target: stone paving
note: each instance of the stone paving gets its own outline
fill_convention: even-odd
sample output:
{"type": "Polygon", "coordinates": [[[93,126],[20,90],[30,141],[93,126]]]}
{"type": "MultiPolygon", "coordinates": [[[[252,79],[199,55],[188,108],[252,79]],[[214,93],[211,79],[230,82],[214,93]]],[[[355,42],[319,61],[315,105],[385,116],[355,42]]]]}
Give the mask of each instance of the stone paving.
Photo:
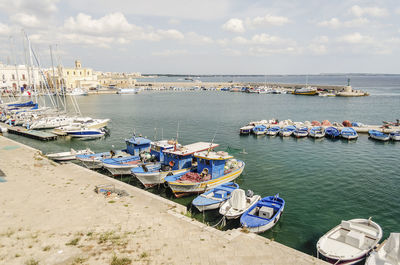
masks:
{"type": "Polygon", "coordinates": [[[168,200],[74,164],[58,164],[44,158],[35,149],[19,144],[4,137],[0,137],[0,168],[4,173],[6,182],[0,182],[0,264],[50,264],[111,264],[112,260],[136,264],[231,264],[325,264],[324,262],[308,255],[257,235],[244,233],[238,229],[224,232],[209,227],[184,215],[186,208],[168,200]],[[105,197],[94,192],[95,186],[101,184],[114,184],[116,188],[123,189],[128,192],[129,196],[119,198],[115,196],[105,197]]]}

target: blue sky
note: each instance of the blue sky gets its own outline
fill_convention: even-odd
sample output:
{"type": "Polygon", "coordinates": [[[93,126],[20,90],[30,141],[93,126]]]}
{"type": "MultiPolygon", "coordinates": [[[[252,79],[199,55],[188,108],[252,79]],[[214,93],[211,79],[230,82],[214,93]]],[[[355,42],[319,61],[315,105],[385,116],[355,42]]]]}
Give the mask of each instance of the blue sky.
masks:
{"type": "Polygon", "coordinates": [[[370,73],[400,73],[400,2],[393,0],[370,1],[366,0],[329,1],[325,0],[246,1],[242,0],[201,0],[168,0],[127,1],[117,0],[71,0],[67,1],[51,0],[0,0],[0,61],[6,62],[8,57],[12,57],[10,50],[10,35],[15,40],[18,62],[23,63],[21,29],[28,33],[43,65],[49,66],[49,45],[57,45],[63,65],[71,66],[76,58],[81,58],[83,65],[104,71],[156,73],[207,74],[303,74],[357,72],[370,73]]]}

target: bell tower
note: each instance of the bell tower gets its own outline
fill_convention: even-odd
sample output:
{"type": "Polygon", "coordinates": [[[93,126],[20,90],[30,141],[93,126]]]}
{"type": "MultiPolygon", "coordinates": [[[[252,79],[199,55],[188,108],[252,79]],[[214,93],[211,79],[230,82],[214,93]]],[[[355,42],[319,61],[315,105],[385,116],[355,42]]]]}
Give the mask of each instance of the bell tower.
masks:
{"type": "Polygon", "coordinates": [[[81,68],[81,64],[80,60],[75,60],[75,68],[80,69],[81,68]]]}

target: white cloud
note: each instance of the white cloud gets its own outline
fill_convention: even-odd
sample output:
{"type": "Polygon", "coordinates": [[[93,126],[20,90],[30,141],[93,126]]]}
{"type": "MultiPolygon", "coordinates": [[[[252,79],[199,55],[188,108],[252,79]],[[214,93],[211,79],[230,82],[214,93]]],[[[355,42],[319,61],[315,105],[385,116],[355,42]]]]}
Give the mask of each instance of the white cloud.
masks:
{"type": "Polygon", "coordinates": [[[0,24],[0,36],[8,36],[11,32],[11,30],[9,26],[5,24],[1,23],[0,24]]]}
{"type": "Polygon", "coordinates": [[[214,42],[212,38],[198,34],[194,32],[190,32],[186,34],[186,38],[190,41],[197,44],[210,44],[214,42]]]}
{"type": "Polygon", "coordinates": [[[357,5],[355,5],[351,7],[350,12],[351,13],[356,16],[359,17],[366,15],[372,16],[375,17],[384,17],[388,15],[388,11],[384,8],[376,7],[361,7],[357,5]]]}
{"type": "Polygon", "coordinates": [[[249,54],[253,56],[260,57],[268,56],[278,54],[298,54],[302,53],[302,49],[298,47],[288,46],[290,47],[278,48],[273,48],[257,47],[253,47],[249,48],[249,54]]]}
{"type": "Polygon", "coordinates": [[[173,25],[177,25],[181,23],[181,21],[175,18],[172,18],[168,20],[168,24],[173,25]]]}
{"type": "Polygon", "coordinates": [[[319,55],[323,55],[327,53],[327,47],[323,44],[310,44],[308,48],[310,49],[313,54],[319,55]]]}
{"type": "Polygon", "coordinates": [[[365,18],[360,17],[352,20],[342,22],[337,18],[332,18],[329,20],[318,22],[317,25],[323,27],[329,27],[335,29],[342,27],[359,27],[365,25],[369,22],[369,20],[365,18]]]}
{"type": "Polygon", "coordinates": [[[226,38],[222,39],[217,39],[216,42],[217,44],[224,47],[228,45],[230,42],[230,40],[226,38]]]}
{"type": "Polygon", "coordinates": [[[30,28],[34,28],[38,27],[42,25],[41,21],[34,15],[33,14],[21,13],[17,13],[15,14],[10,16],[11,21],[12,21],[24,27],[30,28]]]}
{"type": "Polygon", "coordinates": [[[239,50],[234,49],[230,48],[226,48],[222,50],[222,54],[228,56],[241,56],[242,54],[243,53],[239,50]]]}
{"type": "Polygon", "coordinates": [[[230,18],[226,23],[222,25],[222,29],[223,29],[227,31],[238,33],[242,33],[246,31],[245,30],[243,20],[235,18],[230,18]]]}
{"type": "Polygon", "coordinates": [[[247,18],[246,20],[246,24],[251,27],[258,26],[272,25],[273,26],[281,26],[290,22],[290,21],[287,17],[279,16],[275,16],[268,14],[262,17],[258,16],[254,18],[247,18]]]}
{"type": "Polygon", "coordinates": [[[57,4],[60,0],[0,0],[0,10],[5,12],[11,14],[19,13],[34,14],[42,18],[45,18],[53,14],[57,11],[57,4]]]}
{"type": "Polygon", "coordinates": [[[286,43],[293,42],[290,40],[286,40],[281,38],[277,36],[272,36],[268,34],[262,33],[263,34],[259,34],[253,35],[252,39],[247,39],[243,37],[239,36],[233,38],[233,42],[238,44],[247,45],[269,45],[282,43],[286,43]]]}
{"type": "Polygon", "coordinates": [[[157,52],[153,52],[152,55],[155,56],[167,57],[179,55],[184,55],[188,53],[188,51],[186,50],[165,50],[163,51],[157,52]]]}
{"type": "Polygon", "coordinates": [[[68,18],[64,23],[64,27],[69,30],[75,32],[81,32],[89,34],[102,34],[111,33],[128,32],[134,29],[134,28],[139,29],[137,26],[130,24],[122,13],[112,13],[104,16],[98,19],[93,19],[90,15],[79,13],[76,18],[72,17],[68,18]]]}
{"type": "Polygon", "coordinates": [[[338,41],[351,44],[369,44],[374,42],[374,40],[369,36],[365,36],[357,32],[355,33],[354,33],[342,36],[338,38],[338,41]]]}
{"type": "Polygon", "coordinates": [[[160,39],[173,39],[180,40],[184,39],[184,35],[179,31],[174,29],[169,29],[167,30],[157,30],[157,34],[159,35],[160,39]]]}

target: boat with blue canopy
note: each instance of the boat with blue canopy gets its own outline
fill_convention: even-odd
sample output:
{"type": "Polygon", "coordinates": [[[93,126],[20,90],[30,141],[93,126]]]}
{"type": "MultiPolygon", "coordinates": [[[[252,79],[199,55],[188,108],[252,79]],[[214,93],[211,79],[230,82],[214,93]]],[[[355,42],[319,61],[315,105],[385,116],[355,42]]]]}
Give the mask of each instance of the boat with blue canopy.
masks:
{"type": "Polygon", "coordinates": [[[275,126],[268,128],[266,134],[270,136],[276,136],[279,132],[281,130],[280,126],[275,126]]]}
{"type": "Polygon", "coordinates": [[[241,225],[246,228],[251,232],[257,233],[261,233],[266,231],[270,229],[277,223],[281,216],[284,210],[285,202],[283,198],[279,197],[279,193],[274,196],[265,197],[260,200],[254,205],[247,210],[240,218],[241,225]]]}
{"type": "Polygon", "coordinates": [[[370,138],[380,141],[388,141],[390,139],[389,135],[379,131],[375,130],[369,130],[369,132],[368,133],[370,138]]]}
{"type": "Polygon", "coordinates": [[[256,125],[252,130],[253,134],[258,135],[262,135],[266,134],[267,128],[265,125],[256,125]]]}
{"type": "Polygon", "coordinates": [[[333,139],[340,137],[341,133],[340,132],[337,128],[333,127],[327,127],[325,130],[325,136],[333,139]]]}
{"type": "Polygon", "coordinates": [[[164,183],[164,178],[167,176],[172,176],[178,174],[186,173],[190,171],[192,167],[196,166],[194,155],[197,151],[198,152],[204,151],[210,148],[213,149],[220,145],[212,143],[204,142],[197,142],[189,145],[181,146],[174,143],[173,148],[165,147],[163,148],[162,152],[159,152],[160,156],[160,163],[155,164],[150,166],[145,164],[145,165],[141,167],[132,168],[131,172],[145,187],[149,187],[164,183]]]}
{"type": "Polygon", "coordinates": [[[324,128],[320,126],[315,126],[317,127],[312,127],[309,132],[309,136],[313,138],[323,138],[325,135],[325,130],[324,128]]]}
{"type": "Polygon", "coordinates": [[[296,129],[296,126],[292,125],[290,125],[285,127],[280,130],[280,134],[281,136],[286,137],[291,136],[296,129]]]}
{"type": "Polygon", "coordinates": [[[298,138],[305,137],[309,136],[308,135],[308,128],[306,127],[298,127],[298,129],[297,127],[293,133],[294,136],[298,138]]]}
{"type": "Polygon", "coordinates": [[[400,131],[396,131],[398,132],[391,132],[390,135],[390,139],[394,141],[400,141],[400,131]]]}
{"type": "Polygon", "coordinates": [[[223,184],[216,187],[198,196],[192,201],[192,205],[193,205],[201,212],[206,210],[210,210],[217,209],[221,206],[221,204],[230,198],[232,191],[239,188],[239,185],[233,182],[230,182],[223,184]]]}
{"type": "Polygon", "coordinates": [[[165,179],[175,196],[178,197],[195,193],[196,194],[202,193],[219,185],[232,181],[241,175],[245,165],[244,161],[237,160],[226,152],[221,151],[217,152],[208,150],[194,154],[194,156],[197,160],[197,169],[192,171],[171,176],[166,176],[165,179]]]}
{"type": "Polygon", "coordinates": [[[115,158],[109,158],[102,161],[105,168],[113,175],[126,175],[131,174],[131,169],[137,166],[143,162],[140,159],[140,154],[146,153],[150,152],[150,145],[151,141],[145,138],[133,136],[132,138],[125,140],[127,147],[127,152],[131,155],[127,157],[115,158]]]}
{"type": "Polygon", "coordinates": [[[341,137],[345,139],[351,140],[356,139],[358,138],[358,134],[353,128],[349,127],[344,127],[341,131],[341,137]]]}

